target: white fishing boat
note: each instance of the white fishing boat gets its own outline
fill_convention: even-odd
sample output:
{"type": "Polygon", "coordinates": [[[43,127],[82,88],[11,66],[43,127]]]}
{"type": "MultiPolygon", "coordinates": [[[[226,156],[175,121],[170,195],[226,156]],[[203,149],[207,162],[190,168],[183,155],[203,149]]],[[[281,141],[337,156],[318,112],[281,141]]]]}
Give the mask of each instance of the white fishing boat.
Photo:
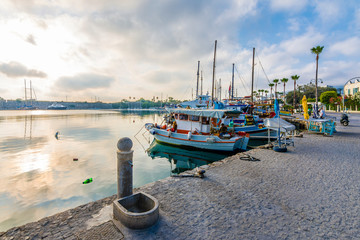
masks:
{"type": "Polygon", "coordinates": [[[59,103],[54,103],[50,105],[46,108],[49,110],[63,110],[67,109],[67,107],[59,103]]]}
{"type": "MultiPolygon", "coordinates": [[[[213,109],[186,109],[177,108],[173,109],[166,109],[170,113],[166,119],[165,124],[159,125],[151,123],[145,124],[146,129],[153,135],[158,142],[161,142],[174,145],[192,147],[202,149],[220,151],[227,151],[246,150],[249,139],[249,135],[244,132],[235,132],[230,129],[227,131],[220,131],[220,128],[217,124],[226,116],[231,116],[232,111],[213,109]]],[[[238,115],[238,111],[234,114],[238,115]]]]}

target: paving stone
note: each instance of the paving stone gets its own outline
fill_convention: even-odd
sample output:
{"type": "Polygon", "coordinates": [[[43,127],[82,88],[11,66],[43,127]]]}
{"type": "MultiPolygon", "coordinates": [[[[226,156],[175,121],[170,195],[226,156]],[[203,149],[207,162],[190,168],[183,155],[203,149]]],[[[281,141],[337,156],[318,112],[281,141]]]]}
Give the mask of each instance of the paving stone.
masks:
{"type": "Polygon", "coordinates": [[[111,240],[119,240],[124,238],[124,236],[119,230],[113,223],[112,221],[108,221],[98,226],[92,227],[90,230],[82,231],[74,234],[81,240],[100,240],[104,239],[111,240]]]}

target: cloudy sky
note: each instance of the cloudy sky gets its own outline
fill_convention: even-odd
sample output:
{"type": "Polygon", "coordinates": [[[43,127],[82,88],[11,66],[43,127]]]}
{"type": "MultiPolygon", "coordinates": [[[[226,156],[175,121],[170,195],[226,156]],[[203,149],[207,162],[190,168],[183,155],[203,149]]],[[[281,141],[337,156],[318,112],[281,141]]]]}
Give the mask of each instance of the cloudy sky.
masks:
{"type": "Polygon", "coordinates": [[[269,87],[264,71],[269,79],[288,77],[295,74],[300,75],[299,84],[306,84],[315,78],[315,55],[311,54],[310,48],[319,45],[325,47],[319,61],[319,76],[325,84],[341,86],[350,78],[359,76],[360,34],[360,2],[356,0],[326,0],[143,0],[120,1],[112,0],[1,0],[0,9],[0,97],[7,99],[24,98],[24,79],[31,80],[38,100],[47,100],[90,101],[95,99],[107,102],[118,101],[132,97],[149,99],[154,96],[165,98],[169,96],[179,99],[190,99],[196,88],[197,61],[203,72],[203,92],[211,91],[213,57],[215,40],[217,40],[216,79],[221,79],[223,89],[228,88],[231,78],[233,62],[235,65],[235,84],[239,95],[250,95],[252,48],[256,47],[255,72],[255,89],[264,89],[269,87]]]}

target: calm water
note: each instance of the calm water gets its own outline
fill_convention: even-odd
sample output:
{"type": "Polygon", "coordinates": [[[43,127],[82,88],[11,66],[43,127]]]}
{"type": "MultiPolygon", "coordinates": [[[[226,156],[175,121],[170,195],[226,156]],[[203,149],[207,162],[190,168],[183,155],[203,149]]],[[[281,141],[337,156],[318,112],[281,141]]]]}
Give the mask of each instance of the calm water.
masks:
{"type": "Polygon", "coordinates": [[[76,206],[116,194],[116,143],[122,137],[129,137],[133,140],[134,160],[134,188],[146,184],[215,160],[223,159],[227,155],[221,154],[187,150],[154,143],[148,134],[143,130],[134,138],[135,134],[141,129],[146,122],[161,122],[162,114],[158,113],[144,112],[131,113],[127,112],[87,110],[45,111],[37,110],[33,111],[0,111],[0,231],[4,231],[14,226],[25,224],[76,206]],[[89,184],[82,184],[83,180],[93,177],[93,182],[89,184]],[[59,131],[58,140],[54,135],[59,131]],[[78,157],[78,161],[72,160],[78,157]],[[149,151],[144,151],[150,147],[149,151]]]}

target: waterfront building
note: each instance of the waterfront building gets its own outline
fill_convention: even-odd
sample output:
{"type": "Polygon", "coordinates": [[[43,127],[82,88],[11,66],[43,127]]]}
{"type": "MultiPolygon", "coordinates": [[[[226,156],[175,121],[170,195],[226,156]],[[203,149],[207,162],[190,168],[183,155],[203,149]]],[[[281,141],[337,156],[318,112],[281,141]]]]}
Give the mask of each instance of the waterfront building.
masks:
{"type": "Polygon", "coordinates": [[[348,96],[355,95],[358,91],[359,93],[360,83],[360,77],[358,78],[354,78],[348,81],[347,82],[344,86],[344,94],[348,96]]]}

